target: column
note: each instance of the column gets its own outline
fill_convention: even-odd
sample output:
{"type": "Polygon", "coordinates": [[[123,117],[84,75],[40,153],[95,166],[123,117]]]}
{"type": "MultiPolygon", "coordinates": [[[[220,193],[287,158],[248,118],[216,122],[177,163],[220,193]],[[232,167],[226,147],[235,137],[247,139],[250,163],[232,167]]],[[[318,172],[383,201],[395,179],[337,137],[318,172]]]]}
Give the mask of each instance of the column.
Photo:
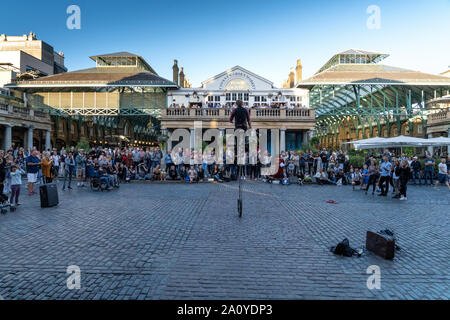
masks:
{"type": "MultiPolygon", "coordinates": [[[[429,146],[427,151],[432,155],[434,154],[434,150],[433,146],[429,146]]],[[[431,133],[427,135],[428,140],[429,139],[433,138],[432,134],[431,133]]]]}
{"type": "Polygon", "coordinates": [[[193,149],[195,144],[195,139],[194,128],[190,128],[190,149],[193,149]]]}
{"type": "Polygon", "coordinates": [[[12,125],[8,124],[5,127],[4,142],[3,146],[6,154],[6,151],[10,149],[12,144],[12,125]]]}
{"type": "Polygon", "coordinates": [[[308,143],[309,141],[309,135],[307,130],[306,129],[303,133],[302,142],[302,146],[304,143],[308,143]]]}
{"type": "Polygon", "coordinates": [[[286,151],[286,130],[285,128],[281,128],[280,131],[280,152],[285,151],[286,151]]]}
{"type": "MultiPolygon", "coordinates": [[[[450,155],[450,145],[447,145],[447,155],[450,155]]],[[[450,139],[450,126],[447,130],[447,137],[449,137],[450,139]]],[[[447,168],[448,171],[450,168],[447,168]]]]}
{"type": "Polygon", "coordinates": [[[31,150],[33,147],[33,126],[30,126],[27,131],[27,148],[31,150]]]}
{"type": "Polygon", "coordinates": [[[46,130],[45,133],[45,150],[47,151],[51,151],[52,146],[51,145],[51,135],[50,130],[46,130]]]}
{"type": "MultiPolygon", "coordinates": [[[[164,148],[160,151],[162,151],[164,155],[166,155],[168,151],[168,145],[169,141],[167,139],[164,145],[164,148]]],[[[168,136],[168,130],[166,129],[161,129],[161,134],[165,136],[168,136]]]]}

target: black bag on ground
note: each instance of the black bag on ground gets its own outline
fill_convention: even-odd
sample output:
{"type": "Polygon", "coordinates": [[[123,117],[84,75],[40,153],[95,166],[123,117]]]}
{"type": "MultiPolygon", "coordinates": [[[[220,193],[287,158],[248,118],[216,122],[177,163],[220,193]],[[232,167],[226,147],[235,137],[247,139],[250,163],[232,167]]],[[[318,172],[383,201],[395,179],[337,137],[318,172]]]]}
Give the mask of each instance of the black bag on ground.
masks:
{"type": "Polygon", "coordinates": [[[338,255],[342,255],[347,257],[351,257],[355,251],[355,250],[351,248],[349,244],[349,241],[346,237],[344,240],[339,243],[338,244],[336,247],[332,247],[331,250],[334,254],[338,255]]]}
{"type": "Polygon", "coordinates": [[[46,184],[39,186],[40,194],[41,208],[45,208],[52,207],[58,205],[59,202],[58,193],[57,187],[55,183],[49,183],[51,184],[46,184]]]}

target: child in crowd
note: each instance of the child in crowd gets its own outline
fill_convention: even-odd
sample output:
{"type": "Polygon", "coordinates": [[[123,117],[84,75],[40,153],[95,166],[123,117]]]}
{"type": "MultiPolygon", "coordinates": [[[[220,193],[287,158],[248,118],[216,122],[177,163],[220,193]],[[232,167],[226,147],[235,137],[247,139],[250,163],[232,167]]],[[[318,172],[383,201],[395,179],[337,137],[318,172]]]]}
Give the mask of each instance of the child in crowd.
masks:
{"type": "Polygon", "coordinates": [[[160,177],[161,181],[166,181],[166,171],[163,169],[161,169],[160,173],[160,177]]]}
{"type": "Polygon", "coordinates": [[[286,170],[286,167],[284,167],[281,175],[281,183],[284,185],[289,185],[289,176],[286,170]]]}
{"type": "Polygon", "coordinates": [[[359,170],[360,169],[355,169],[354,172],[352,168],[351,171],[351,176],[352,186],[353,190],[355,190],[355,186],[361,185],[362,176],[359,170]]]}
{"type": "Polygon", "coordinates": [[[22,174],[25,174],[24,170],[17,167],[18,166],[12,165],[11,168],[10,177],[11,175],[11,194],[10,201],[11,205],[15,204],[16,206],[20,205],[19,200],[21,184],[22,184],[22,174]]]}
{"type": "Polygon", "coordinates": [[[304,179],[304,183],[312,183],[312,178],[309,173],[308,171],[305,175],[304,179]]]}
{"type": "Polygon", "coordinates": [[[361,172],[362,178],[362,189],[366,189],[369,181],[369,174],[368,167],[365,163],[361,172]]]}
{"type": "Polygon", "coordinates": [[[298,182],[300,185],[304,185],[303,184],[305,177],[305,176],[302,170],[298,170],[297,175],[298,182]]]}
{"type": "Polygon", "coordinates": [[[194,166],[190,166],[189,170],[188,171],[189,182],[192,183],[192,182],[196,182],[197,178],[197,172],[195,170],[194,166]]]}

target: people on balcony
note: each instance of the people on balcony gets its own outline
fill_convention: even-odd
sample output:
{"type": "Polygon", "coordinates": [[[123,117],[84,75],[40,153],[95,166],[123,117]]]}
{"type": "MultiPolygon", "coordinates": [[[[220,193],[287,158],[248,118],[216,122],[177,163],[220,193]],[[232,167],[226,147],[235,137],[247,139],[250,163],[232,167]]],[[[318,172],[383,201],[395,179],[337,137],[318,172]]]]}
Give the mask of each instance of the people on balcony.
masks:
{"type": "MultiPolygon", "coordinates": [[[[235,102],[227,102],[223,104],[215,102],[207,102],[203,104],[199,103],[195,103],[187,106],[187,108],[184,104],[180,104],[174,103],[170,104],[168,108],[179,109],[186,109],[184,108],[191,109],[233,109],[237,107],[235,102]]],[[[248,102],[244,102],[243,106],[248,109],[290,109],[288,110],[297,109],[305,109],[306,107],[300,104],[291,103],[283,102],[261,103],[253,103],[250,107],[248,102]]]]}

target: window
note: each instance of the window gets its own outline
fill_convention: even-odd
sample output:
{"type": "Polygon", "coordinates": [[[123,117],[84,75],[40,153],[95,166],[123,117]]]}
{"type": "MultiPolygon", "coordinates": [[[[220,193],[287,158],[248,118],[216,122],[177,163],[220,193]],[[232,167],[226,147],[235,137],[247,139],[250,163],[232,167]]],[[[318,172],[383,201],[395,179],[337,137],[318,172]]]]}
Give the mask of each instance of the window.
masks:
{"type": "Polygon", "coordinates": [[[214,101],[213,100],[213,96],[208,96],[208,97],[207,101],[210,102],[214,101]]]}
{"type": "Polygon", "coordinates": [[[263,102],[267,102],[267,97],[263,96],[261,96],[261,101],[263,102]]]}
{"type": "Polygon", "coordinates": [[[255,102],[260,102],[260,96],[255,96],[254,99],[255,102]]]}
{"type": "Polygon", "coordinates": [[[220,102],[220,96],[216,96],[214,97],[216,102],[220,102]]]}
{"type": "Polygon", "coordinates": [[[242,100],[247,101],[249,100],[249,94],[248,93],[244,93],[244,99],[242,100]]]}
{"type": "Polygon", "coordinates": [[[237,94],[238,100],[242,100],[242,93],[239,93],[237,94]]]}
{"type": "Polygon", "coordinates": [[[237,100],[237,96],[236,93],[232,93],[232,101],[236,101],[237,100]]]}
{"type": "Polygon", "coordinates": [[[226,93],[226,101],[230,101],[231,99],[231,94],[230,93],[226,93]]]}

